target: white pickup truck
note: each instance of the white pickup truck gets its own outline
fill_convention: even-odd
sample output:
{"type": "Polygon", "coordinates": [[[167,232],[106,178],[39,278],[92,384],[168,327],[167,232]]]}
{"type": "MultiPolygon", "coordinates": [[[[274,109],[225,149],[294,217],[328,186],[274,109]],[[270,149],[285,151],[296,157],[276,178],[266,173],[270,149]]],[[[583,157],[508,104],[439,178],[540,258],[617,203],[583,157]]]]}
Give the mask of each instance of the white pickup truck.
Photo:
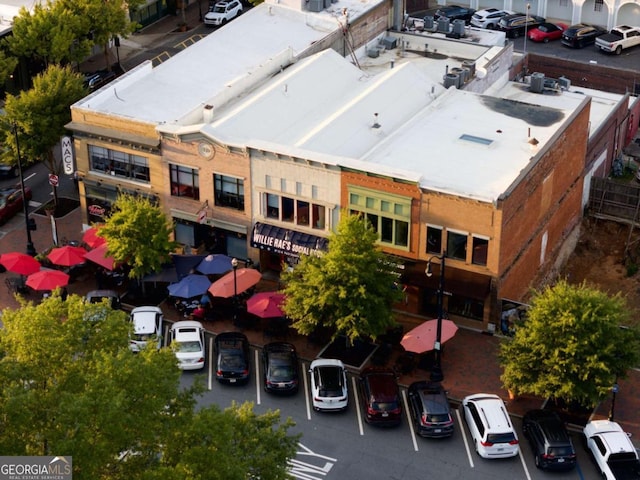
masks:
{"type": "Polygon", "coordinates": [[[583,430],[588,447],[602,475],[605,480],[627,480],[640,479],[640,461],[636,450],[627,433],[623,431],[619,424],[606,420],[594,420],[586,424],[583,430]]]}
{"type": "Polygon", "coordinates": [[[613,28],[609,33],[596,38],[595,44],[598,49],[604,52],[615,53],[616,55],[620,55],[623,49],[629,48],[640,44],[640,27],[636,27],[625,25],[621,25],[613,28]]]}

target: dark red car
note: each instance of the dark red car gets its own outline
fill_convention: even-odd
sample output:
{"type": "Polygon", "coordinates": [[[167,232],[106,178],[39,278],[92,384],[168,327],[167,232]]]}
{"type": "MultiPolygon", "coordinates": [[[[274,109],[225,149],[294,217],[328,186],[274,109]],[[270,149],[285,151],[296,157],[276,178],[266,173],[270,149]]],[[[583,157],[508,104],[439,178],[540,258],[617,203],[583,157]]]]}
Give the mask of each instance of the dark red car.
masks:
{"type": "MultiPolygon", "coordinates": [[[[5,223],[20,211],[23,211],[23,202],[21,190],[20,188],[11,187],[9,188],[4,188],[0,190],[0,225],[5,223]]],[[[27,200],[27,202],[31,200],[32,196],[31,188],[25,187],[25,193],[27,200]]]]}
{"type": "Polygon", "coordinates": [[[395,426],[400,424],[402,409],[399,391],[395,373],[391,370],[382,368],[370,367],[364,370],[360,377],[360,390],[366,421],[371,424],[386,426],[395,426]]]}
{"type": "Polygon", "coordinates": [[[561,39],[563,32],[567,29],[567,25],[562,23],[557,23],[557,24],[545,22],[530,30],[529,30],[527,35],[529,40],[546,43],[550,41],[561,39]]]}

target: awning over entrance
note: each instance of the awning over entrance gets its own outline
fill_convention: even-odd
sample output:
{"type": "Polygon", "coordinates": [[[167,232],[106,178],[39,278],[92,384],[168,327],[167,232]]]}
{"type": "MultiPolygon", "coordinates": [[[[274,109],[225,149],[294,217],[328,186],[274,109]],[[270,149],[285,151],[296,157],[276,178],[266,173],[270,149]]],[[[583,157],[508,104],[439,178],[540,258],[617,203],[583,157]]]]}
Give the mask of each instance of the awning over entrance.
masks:
{"type": "Polygon", "coordinates": [[[290,256],[298,257],[302,254],[309,255],[321,255],[323,251],[327,250],[328,244],[328,239],[321,237],[261,223],[256,223],[254,227],[251,242],[252,247],[290,256]]]}
{"type": "MultiPolygon", "coordinates": [[[[444,291],[457,295],[478,300],[485,300],[490,290],[491,280],[490,276],[480,274],[451,267],[447,264],[445,270],[444,291]]],[[[424,272],[427,263],[420,262],[403,275],[403,282],[409,284],[433,290],[439,289],[439,277],[440,273],[438,264],[432,265],[433,269],[433,275],[428,278],[424,272]]]]}

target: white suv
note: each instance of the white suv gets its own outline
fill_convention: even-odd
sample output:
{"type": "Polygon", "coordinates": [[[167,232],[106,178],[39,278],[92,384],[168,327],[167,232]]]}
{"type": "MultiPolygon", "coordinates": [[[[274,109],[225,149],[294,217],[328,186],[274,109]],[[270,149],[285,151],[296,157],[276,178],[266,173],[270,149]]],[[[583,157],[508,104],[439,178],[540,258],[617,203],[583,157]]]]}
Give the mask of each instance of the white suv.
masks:
{"type": "Polygon", "coordinates": [[[204,22],[206,26],[221,26],[242,13],[242,6],[239,0],[224,0],[218,2],[211,6],[209,11],[204,18],[204,22]]]}
{"type": "Polygon", "coordinates": [[[462,403],[466,422],[473,440],[476,452],[483,458],[504,458],[518,455],[519,449],[519,441],[503,401],[498,396],[493,394],[480,393],[465,397],[462,403]]]}
{"type": "Polygon", "coordinates": [[[134,352],[138,352],[145,348],[149,341],[154,342],[159,350],[161,348],[162,336],[163,312],[158,306],[143,306],[134,308],[131,312],[130,317],[134,332],[130,339],[129,348],[134,352]]]}
{"type": "Polygon", "coordinates": [[[489,8],[487,9],[479,10],[475,12],[471,19],[470,24],[475,27],[489,29],[496,29],[500,19],[504,16],[514,14],[515,12],[508,10],[502,10],[494,8],[489,8]]]}

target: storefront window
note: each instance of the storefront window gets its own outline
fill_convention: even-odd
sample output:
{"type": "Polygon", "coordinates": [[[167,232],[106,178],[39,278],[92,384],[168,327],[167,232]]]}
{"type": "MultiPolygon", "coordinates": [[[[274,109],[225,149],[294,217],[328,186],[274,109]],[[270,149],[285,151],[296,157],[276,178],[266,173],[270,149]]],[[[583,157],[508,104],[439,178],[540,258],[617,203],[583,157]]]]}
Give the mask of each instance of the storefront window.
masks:
{"type": "Polygon", "coordinates": [[[170,164],[171,192],[172,196],[191,198],[195,200],[199,200],[199,179],[198,170],[182,166],[170,164]]]}

